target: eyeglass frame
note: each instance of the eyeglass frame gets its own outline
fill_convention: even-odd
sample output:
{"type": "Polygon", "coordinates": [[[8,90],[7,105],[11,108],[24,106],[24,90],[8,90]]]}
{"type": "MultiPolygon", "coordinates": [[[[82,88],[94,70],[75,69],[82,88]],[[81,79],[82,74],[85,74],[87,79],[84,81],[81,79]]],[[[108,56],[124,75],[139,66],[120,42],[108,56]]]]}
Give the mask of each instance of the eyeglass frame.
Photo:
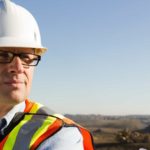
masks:
{"type": "Polygon", "coordinates": [[[12,55],[12,59],[11,57],[10,61],[3,62],[2,63],[0,59],[0,64],[4,64],[11,63],[16,56],[20,58],[21,62],[22,61],[22,65],[27,66],[37,66],[40,60],[41,60],[41,56],[39,55],[34,54],[30,53],[24,53],[26,52],[20,53],[16,53],[9,51],[0,50],[0,55],[2,51],[4,53],[6,54],[7,53],[12,55]],[[28,54],[33,56],[37,56],[37,58],[38,59],[33,59],[34,62],[36,60],[37,62],[36,63],[32,65],[33,64],[24,64],[23,62],[24,62],[21,57],[22,56],[25,54],[28,54]]]}

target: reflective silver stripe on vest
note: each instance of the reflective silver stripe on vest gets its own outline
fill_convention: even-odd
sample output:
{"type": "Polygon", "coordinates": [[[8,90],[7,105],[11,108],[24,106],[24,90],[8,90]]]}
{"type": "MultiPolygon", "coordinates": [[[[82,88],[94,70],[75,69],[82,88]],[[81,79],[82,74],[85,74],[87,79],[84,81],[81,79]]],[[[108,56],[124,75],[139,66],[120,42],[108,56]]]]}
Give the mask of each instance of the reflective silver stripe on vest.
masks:
{"type": "Polygon", "coordinates": [[[40,108],[36,114],[40,114],[51,115],[55,114],[55,112],[48,108],[44,106],[43,108],[42,106],[41,110],[40,108]]]}
{"type": "MultiPolygon", "coordinates": [[[[25,124],[22,126],[17,136],[15,144],[13,148],[13,150],[29,150],[30,143],[32,138],[35,133],[43,123],[46,118],[47,118],[47,115],[43,116],[45,115],[33,115],[31,119],[25,124]],[[39,121],[36,121],[37,120],[39,121]]],[[[41,114],[39,113],[43,110],[41,109],[40,108],[36,114],[41,114]]],[[[26,115],[28,115],[27,113],[26,115]]]]}

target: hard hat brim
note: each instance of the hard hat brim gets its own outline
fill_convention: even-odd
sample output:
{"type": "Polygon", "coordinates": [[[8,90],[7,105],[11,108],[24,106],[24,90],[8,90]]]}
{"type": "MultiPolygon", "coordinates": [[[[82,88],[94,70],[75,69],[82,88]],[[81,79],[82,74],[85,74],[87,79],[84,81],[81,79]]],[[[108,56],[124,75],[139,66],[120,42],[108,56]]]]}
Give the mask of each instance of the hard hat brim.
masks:
{"type": "Polygon", "coordinates": [[[30,48],[35,50],[35,54],[40,55],[42,55],[47,49],[47,48],[42,46],[37,43],[34,43],[34,45],[32,41],[28,41],[25,39],[23,39],[19,38],[19,40],[17,39],[5,37],[6,38],[0,38],[0,48],[4,47],[7,48],[7,47],[10,48],[30,48]]]}

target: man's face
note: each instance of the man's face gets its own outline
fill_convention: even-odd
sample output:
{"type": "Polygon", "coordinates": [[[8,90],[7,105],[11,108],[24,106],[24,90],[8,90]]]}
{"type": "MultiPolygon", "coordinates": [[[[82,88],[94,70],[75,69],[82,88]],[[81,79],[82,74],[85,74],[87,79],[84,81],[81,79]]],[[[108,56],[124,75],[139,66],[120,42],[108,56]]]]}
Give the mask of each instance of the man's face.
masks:
{"type": "MultiPolygon", "coordinates": [[[[34,70],[34,66],[26,66],[22,65],[22,62],[20,58],[18,57],[14,57],[13,61],[10,63],[6,63],[4,64],[0,63],[0,103],[7,104],[15,105],[16,104],[23,101],[28,97],[30,90],[31,87],[33,74],[34,70]]],[[[20,48],[0,48],[0,50],[12,52],[17,53],[29,53],[33,54],[35,52],[31,49],[27,49],[23,48],[19,49],[20,48]]]]}

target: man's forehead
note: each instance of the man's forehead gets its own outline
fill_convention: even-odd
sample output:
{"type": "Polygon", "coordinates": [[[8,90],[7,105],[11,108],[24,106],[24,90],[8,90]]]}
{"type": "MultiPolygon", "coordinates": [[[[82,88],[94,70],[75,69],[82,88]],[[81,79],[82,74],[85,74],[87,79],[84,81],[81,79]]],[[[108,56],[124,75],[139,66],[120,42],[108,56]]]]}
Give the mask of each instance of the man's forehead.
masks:
{"type": "Polygon", "coordinates": [[[0,47],[0,50],[13,52],[20,53],[20,52],[33,53],[35,52],[34,48],[30,48],[16,47],[0,47]]]}

